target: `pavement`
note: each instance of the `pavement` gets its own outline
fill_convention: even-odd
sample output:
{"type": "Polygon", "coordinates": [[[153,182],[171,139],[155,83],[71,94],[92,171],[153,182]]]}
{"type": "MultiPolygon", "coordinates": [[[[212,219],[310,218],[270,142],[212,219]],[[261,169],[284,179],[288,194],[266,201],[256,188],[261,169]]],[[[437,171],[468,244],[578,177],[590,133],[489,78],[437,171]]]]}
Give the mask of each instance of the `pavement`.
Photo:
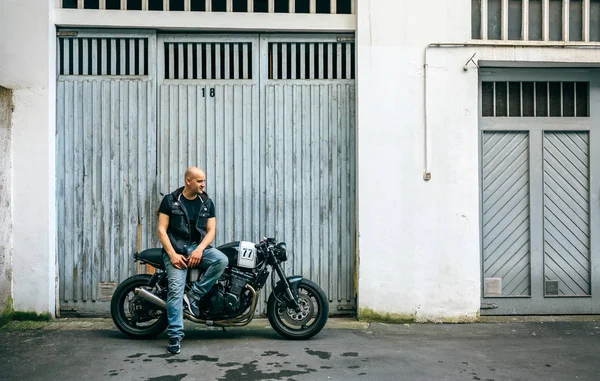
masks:
{"type": "Polygon", "coordinates": [[[256,319],[247,327],[222,329],[186,322],[186,334],[180,355],[171,355],[166,352],[167,337],[163,334],[153,340],[132,340],[115,329],[111,319],[60,319],[49,322],[12,322],[0,329],[0,380],[113,380],[182,381],[197,380],[241,381],[283,380],[287,381],[346,380],[482,380],[489,381],[512,380],[600,380],[600,316],[578,317],[484,317],[478,323],[460,324],[391,324],[359,322],[353,319],[331,318],[323,331],[310,340],[300,341],[285,340],[272,330],[266,319],[256,319]]]}

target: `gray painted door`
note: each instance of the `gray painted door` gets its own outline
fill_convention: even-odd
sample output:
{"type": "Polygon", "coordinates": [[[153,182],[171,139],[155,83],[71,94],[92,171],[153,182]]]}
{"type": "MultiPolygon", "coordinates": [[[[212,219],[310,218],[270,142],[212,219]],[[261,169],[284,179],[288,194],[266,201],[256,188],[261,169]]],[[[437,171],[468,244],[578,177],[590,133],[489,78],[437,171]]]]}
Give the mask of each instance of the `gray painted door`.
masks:
{"type": "Polygon", "coordinates": [[[155,244],[157,191],[156,184],[156,86],[154,64],[148,57],[154,56],[156,40],[152,33],[91,33],[79,32],[58,38],[57,117],[56,159],[57,177],[57,240],[60,308],[63,313],[74,312],[86,314],[105,313],[109,311],[108,301],[116,284],[134,273],[144,271],[133,262],[132,253],[155,244]]]}
{"type": "MultiPolygon", "coordinates": [[[[288,275],[300,274],[320,284],[329,297],[333,314],[354,310],[354,242],[355,158],[353,42],[341,42],[330,36],[180,35],[159,37],[159,85],[160,101],[159,188],[162,195],[183,184],[182,175],[188,165],[196,165],[205,169],[207,176],[207,191],[214,199],[217,212],[216,246],[236,239],[257,242],[264,235],[287,242],[292,258],[285,264],[288,275]]],[[[264,313],[269,285],[262,294],[257,313],[264,313]]]]}
{"type": "MultiPolygon", "coordinates": [[[[234,240],[258,241],[263,235],[286,241],[292,258],[285,264],[288,275],[299,274],[318,282],[329,296],[332,313],[345,313],[355,308],[354,276],[355,196],[354,59],[353,41],[347,37],[324,36],[194,35],[158,36],[152,33],[62,31],[58,38],[57,109],[57,197],[60,306],[62,313],[95,314],[109,312],[108,302],[115,285],[131,275],[149,270],[133,263],[132,253],[159,245],[156,235],[156,212],[162,196],[183,184],[182,174],[189,164],[205,168],[208,178],[207,191],[215,200],[218,220],[216,246],[234,240]]],[[[270,286],[262,294],[257,313],[263,313],[270,286]]]]}
{"type": "Polygon", "coordinates": [[[583,314],[600,312],[600,294],[596,291],[600,285],[598,241],[599,184],[600,170],[598,159],[600,146],[593,106],[598,104],[599,74],[594,71],[557,71],[529,70],[525,72],[496,69],[482,69],[480,77],[481,101],[480,127],[481,131],[482,293],[482,314],[583,314]]]}

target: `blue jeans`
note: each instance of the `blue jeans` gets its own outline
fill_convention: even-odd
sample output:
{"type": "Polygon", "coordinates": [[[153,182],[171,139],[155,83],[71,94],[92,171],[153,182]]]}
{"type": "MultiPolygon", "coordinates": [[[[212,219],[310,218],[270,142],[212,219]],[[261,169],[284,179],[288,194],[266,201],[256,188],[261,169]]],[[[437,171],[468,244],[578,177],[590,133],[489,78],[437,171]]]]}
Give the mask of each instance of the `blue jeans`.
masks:
{"type": "MultiPolygon", "coordinates": [[[[181,339],[184,337],[183,326],[183,298],[186,282],[187,269],[177,269],[171,262],[167,254],[163,250],[163,258],[167,275],[168,281],[167,312],[168,323],[167,332],[169,338],[177,338],[181,339]]],[[[202,297],[213,285],[221,276],[228,264],[228,260],[227,256],[214,247],[210,247],[204,250],[200,263],[198,267],[206,270],[201,279],[193,283],[191,287],[192,295],[198,298],[202,297]]],[[[188,251],[188,255],[198,246],[193,244],[188,251]]]]}

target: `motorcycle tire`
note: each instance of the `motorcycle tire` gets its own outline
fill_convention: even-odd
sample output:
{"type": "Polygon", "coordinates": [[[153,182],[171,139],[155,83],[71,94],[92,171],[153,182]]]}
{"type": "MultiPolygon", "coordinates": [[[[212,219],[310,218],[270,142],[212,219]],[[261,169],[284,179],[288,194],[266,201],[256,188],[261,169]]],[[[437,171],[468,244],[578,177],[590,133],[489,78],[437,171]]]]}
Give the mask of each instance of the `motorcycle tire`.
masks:
{"type": "Polygon", "coordinates": [[[152,275],[144,274],[139,274],[131,277],[122,282],[114,291],[111,301],[111,316],[117,328],[125,334],[133,338],[141,339],[154,338],[165,330],[168,324],[166,311],[136,296],[134,292],[135,288],[147,286],[152,275]],[[131,312],[130,303],[135,303],[134,313],[131,312]],[[144,314],[138,322],[140,312],[144,314]]]}
{"type": "Polygon", "coordinates": [[[303,278],[299,283],[298,288],[298,292],[302,310],[298,312],[291,308],[286,308],[283,302],[284,295],[277,296],[273,293],[269,296],[267,307],[267,313],[268,319],[271,325],[276,332],[287,339],[300,340],[311,338],[322,330],[326,323],[328,318],[329,304],[325,294],[318,285],[311,281],[303,278]]]}

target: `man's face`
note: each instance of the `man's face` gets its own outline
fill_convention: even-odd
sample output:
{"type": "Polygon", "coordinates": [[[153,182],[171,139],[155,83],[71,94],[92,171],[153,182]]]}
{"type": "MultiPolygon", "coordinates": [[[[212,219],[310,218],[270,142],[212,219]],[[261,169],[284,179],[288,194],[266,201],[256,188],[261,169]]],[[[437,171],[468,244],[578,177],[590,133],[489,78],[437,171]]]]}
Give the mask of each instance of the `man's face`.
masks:
{"type": "Polygon", "coordinates": [[[203,193],[206,185],[206,175],[202,172],[200,172],[195,174],[191,177],[188,180],[189,185],[190,189],[198,194],[199,194],[203,193]]]}

